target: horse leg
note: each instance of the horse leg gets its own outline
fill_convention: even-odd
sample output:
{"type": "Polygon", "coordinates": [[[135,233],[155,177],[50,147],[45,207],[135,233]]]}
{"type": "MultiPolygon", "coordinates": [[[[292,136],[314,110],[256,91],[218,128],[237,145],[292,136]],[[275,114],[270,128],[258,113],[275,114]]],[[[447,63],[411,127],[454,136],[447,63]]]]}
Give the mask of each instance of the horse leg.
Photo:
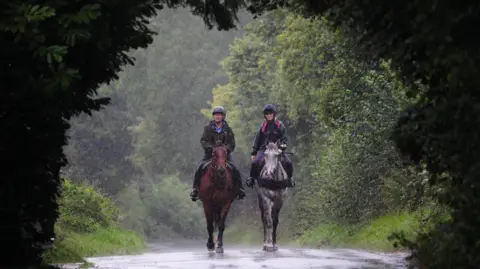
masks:
{"type": "Polygon", "coordinates": [[[216,247],[216,253],[222,253],[224,252],[223,247],[223,234],[225,229],[225,225],[226,219],[228,215],[231,204],[231,202],[228,202],[221,208],[219,221],[218,226],[217,244],[216,247]]]}
{"type": "Polygon", "coordinates": [[[266,240],[264,249],[267,251],[272,251],[274,250],[272,238],[273,230],[273,229],[272,208],[273,204],[267,197],[264,197],[263,200],[264,206],[264,210],[263,215],[265,219],[264,220],[264,224],[266,227],[266,240]]]}
{"type": "Polygon", "coordinates": [[[279,214],[281,207],[281,205],[277,205],[272,211],[273,225],[273,230],[272,239],[274,250],[275,251],[279,250],[278,249],[277,244],[277,229],[279,222],[279,214]]]}
{"type": "Polygon", "coordinates": [[[206,246],[209,251],[213,251],[214,249],[213,233],[214,231],[214,214],[213,210],[210,207],[208,203],[204,202],[203,204],[207,227],[208,234],[208,238],[206,246]]]}
{"type": "MultiPolygon", "coordinates": [[[[266,248],[267,233],[266,226],[266,222],[264,212],[265,211],[264,207],[263,198],[260,194],[261,193],[257,193],[258,202],[261,215],[261,219],[263,226],[263,232],[264,236],[263,243],[264,244],[263,249],[265,252],[266,248]]],[[[259,190],[256,191],[259,192],[259,190]]]]}

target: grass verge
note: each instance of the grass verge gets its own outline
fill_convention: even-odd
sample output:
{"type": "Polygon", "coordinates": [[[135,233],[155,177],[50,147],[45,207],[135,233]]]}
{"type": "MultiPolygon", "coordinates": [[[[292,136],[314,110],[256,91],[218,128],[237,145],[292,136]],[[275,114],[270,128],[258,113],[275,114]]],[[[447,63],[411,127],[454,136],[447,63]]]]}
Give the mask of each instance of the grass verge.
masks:
{"type": "Polygon", "coordinates": [[[47,250],[42,257],[45,263],[53,264],[81,262],[86,263],[83,257],[87,257],[107,255],[115,255],[139,253],[146,248],[144,238],[134,232],[126,230],[119,225],[120,209],[115,205],[114,201],[98,192],[91,186],[84,184],[75,184],[65,178],[62,184],[62,196],[58,199],[60,216],[55,225],[56,238],[54,244],[54,248],[47,250]]]}
{"type": "MultiPolygon", "coordinates": [[[[394,247],[392,242],[387,238],[393,233],[403,231],[409,240],[416,237],[418,231],[432,228],[435,221],[434,219],[422,224],[422,219],[431,214],[431,210],[426,208],[415,212],[401,212],[393,213],[377,218],[365,223],[354,225],[343,225],[336,223],[324,223],[311,230],[307,231],[300,237],[296,239],[287,231],[283,231],[281,226],[278,237],[281,245],[308,247],[318,248],[323,247],[344,247],[389,252],[399,250],[403,250],[394,247]]],[[[224,239],[226,243],[230,242],[235,244],[256,245],[263,243],[263,232],[262,227],[258,223],[254,224],[246,224],[232,223],[225,231],[224,239]]]]}
{"type": "Polygon", "coordinates": [[[62,263],[85,262],[84,257],[111,255],[134,254],[142,252],[146,247],[144,239],[136,233],[118,228],[100,228],[92,233],[79,233],[59,231],[57,241],[55,244],[55,248],[48,250],[44,255],[45,262],[50,263],[62,263]]]}
{"type": "Polygon", "coordinates": [[[416,237],[417,231],[430,227],[429,222],[422,228],[421,217],[428,213],[428,210],[424,209],[416,212],[410,213],[401,212],[389,214],[372,220],[366,223],[355,225],[323,224],[318,226],[314,229],[305,233],[295,241],[302,246],[319,247],[344,247],[364,249],[387,252],[392,251],[399,250],[394,247],[392,242],[387,238],[393,233],[403,231],[409,240],[416,237]]]}

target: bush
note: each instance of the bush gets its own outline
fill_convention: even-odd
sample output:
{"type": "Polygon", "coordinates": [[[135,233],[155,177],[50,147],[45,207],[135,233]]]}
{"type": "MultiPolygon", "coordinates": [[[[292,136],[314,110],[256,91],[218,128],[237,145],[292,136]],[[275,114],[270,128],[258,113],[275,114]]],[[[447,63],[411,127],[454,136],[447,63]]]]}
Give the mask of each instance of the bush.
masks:
{"type": "Polygon", "coordinates": [[[74,184],[68,180],[64,180],[62,187],[63,196],[58,201],[60,208],[60,216],[55,226],[56,238],[54,248],[45,252],[43,256],[45,261],[49,263],[79,262],[83,261],[83,257],[89,256],[115,254],[126,254],[139,252],[145,248],[144,240],[141,236],[134,232],[123,229],[119,226],[120,210],[110,198],[106,197],[99,193],[92,187],[85,184],[74,184]]]}
{"type": "Polygon", "coordinates": [[[85,184],[73,184],[70,180],[65,180],[62,186],[63,197],[59,199],[60,211],[60,217],[57,224],[71,231],[80,233],[91,232],[101,228],[115,227],[118,223],[119,213],[119,209],[112,200],[103,196],[92,187],[85,184]]]}
{"type": "Polygon", "coordinates": [[[413,240],[418,237],[420,231],[432,231],[436,224],[446,219],[447,215],[441,210],[424,207],[414,212],[405,212],[391,213],[360,224],[346,225],[348,224],[328,223],[322,224],[304,234],[296,241],[302,245],[306,245],[316,247],[351,247],[369,249],[380,251],[391,251],[395,249],[395,242],[398,242],[399,235],[402,234],[404,239],[413,240]]]}

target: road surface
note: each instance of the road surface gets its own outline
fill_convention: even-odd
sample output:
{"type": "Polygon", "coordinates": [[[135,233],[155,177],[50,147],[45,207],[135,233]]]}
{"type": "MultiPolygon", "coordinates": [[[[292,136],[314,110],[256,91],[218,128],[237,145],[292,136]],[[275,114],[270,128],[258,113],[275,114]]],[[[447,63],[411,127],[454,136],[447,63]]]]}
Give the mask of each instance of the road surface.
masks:
{"type": "MultiPolygon", "coordinates": [[[[313,269],[351,269],[355,268],[362,269],[374,269],[407,268],[404,259],[406,254],[389,254],[373,253],[348,249],[308,249],[302,248],[280,247],[279,251],[271,253],[262,251],[261,246],[255,247],[233,246],[225,245],[225,253],[219,254],[208,252],[205,248],[195,245],[178,247],[174,245],[162,245],[152,246],[151,250],[147,253],[139,255],[87,258],[88,261],[94,264],[93,268],[102,269],[118,269],[122,268],[135,269],[205,269],[221,269],[225,268],[232,269],[302,269],[306,268],[313,269]]],[[[79,265],[64,265],[63,268],[79,268],[79,265]]]]}

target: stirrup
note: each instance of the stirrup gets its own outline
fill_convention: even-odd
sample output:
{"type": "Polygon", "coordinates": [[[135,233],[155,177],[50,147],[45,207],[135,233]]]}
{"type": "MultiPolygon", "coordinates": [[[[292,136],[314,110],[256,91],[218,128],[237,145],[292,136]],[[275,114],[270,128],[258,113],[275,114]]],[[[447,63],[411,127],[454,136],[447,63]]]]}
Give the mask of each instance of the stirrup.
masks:
{"type": "Polygon", "coordinates": [[[249,177],[246,181],[246,185],[249,187],[253,188],[254,183],[254,179],[253,177],[249,177]],[[247,183],[251,183],[251,185],[249,184],[247,183]]]}
{"type": "Polygon", "coordinates": [[[246,195],[244,190],[241,188],[240,187],[237,191],[236,196],[237,194],[237,199],[240,200],[244,199],[246,195]]]}

